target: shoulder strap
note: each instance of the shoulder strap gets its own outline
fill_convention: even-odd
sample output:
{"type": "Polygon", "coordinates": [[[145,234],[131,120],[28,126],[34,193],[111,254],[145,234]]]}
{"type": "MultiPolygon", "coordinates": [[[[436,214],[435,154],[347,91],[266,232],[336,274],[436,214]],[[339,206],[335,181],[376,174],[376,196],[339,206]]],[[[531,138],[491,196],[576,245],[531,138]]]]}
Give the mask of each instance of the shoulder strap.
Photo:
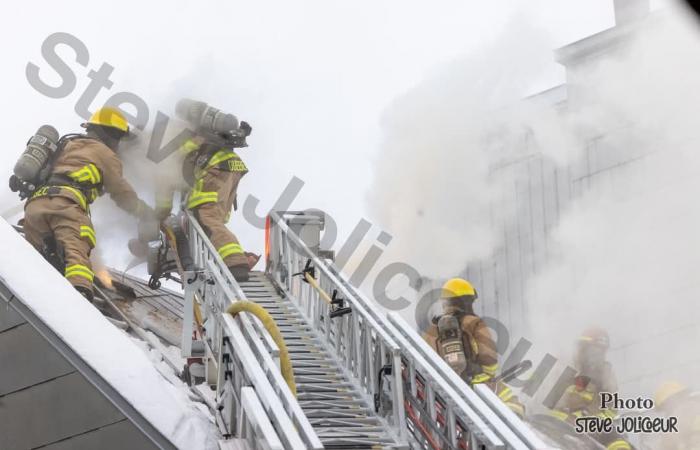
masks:
{"type": "Polygon", "coordinates": [[[66,145],[73,140],[78,139],[93,139],[82,134],[75,133],[71,134],[68,134],[61,137],[58,142],[57,149],[52,155],[50,162],[51,166],[52,165],[65,148],[66,145]]]}
{"type": "Polygon", "coordinates": [[[46,164],[41,170],[39,178],[42,182],[46,182],[51,175],[56,161],[63,151],[66,145],[71,141],[77,138],[84,138],[85,136],[81,134],[69,134],[61,137],[58,141],[56,151],[52,153],[48,160],[46,164]]]}
{"type": "Polygon", "coordinates": [[[208,165],[209,161],[221,148],[220,146],[214,145],[210,143],[204,143],[197,151],[197,156],[195,166],[200,169],[204,168],[208,165]]]}
{"type": "Polygon", "coordinates": [[[56,154],[62,151],[67,144],[71,141],[77,139],[94,139],[87,136],[83,134],[74,133],[72,134],[68,134],[61,137],[58,142],[58,148],[56,154]]]}

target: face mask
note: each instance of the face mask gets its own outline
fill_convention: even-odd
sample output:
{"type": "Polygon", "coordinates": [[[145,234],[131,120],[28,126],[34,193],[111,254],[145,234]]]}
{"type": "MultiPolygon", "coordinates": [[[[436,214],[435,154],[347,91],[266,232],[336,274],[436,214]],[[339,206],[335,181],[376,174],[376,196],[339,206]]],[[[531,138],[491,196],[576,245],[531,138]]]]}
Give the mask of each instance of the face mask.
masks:
{"type": "Polygon", "coordinates": [[[606,349],[602,347],[593,345],[580,345],[578,351],[578,362],[581,372],[589,376],[596,377],[602,369],[605,363],[606,349]]]}
{"type": "Polygon", "coordinates": [[[449,299],[442,299],[441,301],[443,313],[448,314],[462,315],[463,314],[473,315],[473,300],[461,300],[457,301],[449,299]]]}
{"type": "Polygon", "coordinates": [[[112,151],[116,152],[118,151],[121,138],[124,136],[124,133],[118,130],[113,130],[106,127],[95,127],[88,129],[88,135],[92,135],[92,136],[97,138],[110,148],[112,151]]]}

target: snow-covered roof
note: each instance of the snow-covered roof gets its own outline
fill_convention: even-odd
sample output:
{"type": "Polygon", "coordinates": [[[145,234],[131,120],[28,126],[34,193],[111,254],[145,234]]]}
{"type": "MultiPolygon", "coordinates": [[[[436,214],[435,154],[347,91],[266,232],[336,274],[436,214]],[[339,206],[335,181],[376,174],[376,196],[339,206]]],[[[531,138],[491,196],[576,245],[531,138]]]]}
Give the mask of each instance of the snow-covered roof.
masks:
{"type": "Polygon", "coordinates": [[[129,336],[115,327],[92,305],[86,300],[29,244],[6,221],[0,221],[0,242],[4,243],[0,256],[0,279],[22,303],[110,385],[154,427],[180,449],[216,449],[217,430],[207,415],[188,399],[187,391],[170,383],[161,375],[148,357],[129,336]]]}

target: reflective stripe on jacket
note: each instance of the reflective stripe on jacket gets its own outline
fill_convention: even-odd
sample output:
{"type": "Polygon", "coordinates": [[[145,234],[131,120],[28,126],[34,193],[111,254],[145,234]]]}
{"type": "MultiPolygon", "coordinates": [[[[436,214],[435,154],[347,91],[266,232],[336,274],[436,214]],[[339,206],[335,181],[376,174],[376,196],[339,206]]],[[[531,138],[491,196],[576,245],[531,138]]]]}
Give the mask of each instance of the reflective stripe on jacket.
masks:
{"type": "Polygon", "coordinates": [[[144,205],[130,184],[124,179],[122,163],[114,152],[102,142],[96,139],[79,137],[70,140],[59,154],[53,165],[52,173],[49,183],[37,191],[32,198],[48,195],[55,195],[48,190],[53,186],[60,187],[61,191],[55,194],[70,198],[77,202],[87,211],[90,204],[105,191],[109,193],[113,201],[121,208],[130,213],[137,215],[142,212],[144,205]],[[66,183],[51,181],[62,177],[66,178],[66,183]]]}
{"type": "Polygon", "coordinates": [[[213,169],[217,169],[221,171],[223,176],[231,176],[224,173],[229,172],[236,172],[242,175],[248,172],[247,167],[236,153],[232,149],[224,148],[214,153],[205,161],[199,161],[195,168],[195,177],[194,184],[188,196],[187,203],[187,208],[192,209],[207,203],[217,203],[220,199],[218,191],[212,190],[205,190],[205,178],[213,169]]]}

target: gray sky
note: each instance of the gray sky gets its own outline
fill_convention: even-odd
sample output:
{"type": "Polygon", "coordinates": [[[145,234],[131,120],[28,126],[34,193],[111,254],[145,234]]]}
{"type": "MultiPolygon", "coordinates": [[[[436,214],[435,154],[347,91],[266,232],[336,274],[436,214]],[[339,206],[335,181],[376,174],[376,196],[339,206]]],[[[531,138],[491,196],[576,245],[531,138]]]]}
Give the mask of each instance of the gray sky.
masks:
{"type": "MultiPolygon", "coordinates": [[[[5,24],[0,31],[3,47],[2,93],[5,154],[0,163],[7,175],[28,138],[42,122],[55,124],[61,133],[75,132],[80,121],[72,108],[88,83],[87,69],[76,64],[70,51],[62,52],[78,77],[78,87],[64,99],[48,99],[32,89],[24,76],[29,60],[44,68],[41,74],[49,81],[58,79],[39,54],[42,41],[53,31],[67,31],[83,41],[91,53],[88,68],[96,70],[104,61],[114,66],[113,88],[98,95],[95,106],[117,91],[132,91],[151,106],[151,124],[157,108],[169,114],[178,97],[187,96],[199,98],[249,121],[254,129],[249,148],[240,153],[252,171],[243,181],[239,196],[256,195],[264,207],[269,208],[293,174],[307,182],[295,208],[318,207],[326,210],[339,220],[342,234],[346,234],[365,213],[365,201],[373,174],[373,159],[381,144],[380,117],[390,101],[448,62],[464,55],[495,38],[512,18],[530,21],[550,33],[553,48],[613,25],[612,0],[518,0],[421,2],[401,0],[383,1],[186,1],[150,2],[122,1],[117,8],[93,2],[17,2],[4,14],[5,24]]],[[[262,234],[235,217],[232,224],[247,248],[262,250],[262,234]]],[[[551,71],[541,82],[541,88],[563,81],[563,72],[552,62],[551,71]]],[[[18,203],[13,195],[2,193],[0,200],[5,208],[18,203]]]]}

